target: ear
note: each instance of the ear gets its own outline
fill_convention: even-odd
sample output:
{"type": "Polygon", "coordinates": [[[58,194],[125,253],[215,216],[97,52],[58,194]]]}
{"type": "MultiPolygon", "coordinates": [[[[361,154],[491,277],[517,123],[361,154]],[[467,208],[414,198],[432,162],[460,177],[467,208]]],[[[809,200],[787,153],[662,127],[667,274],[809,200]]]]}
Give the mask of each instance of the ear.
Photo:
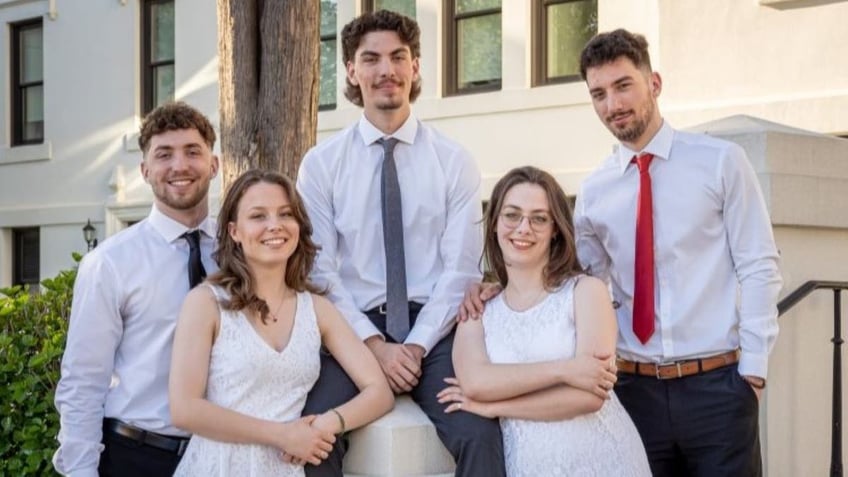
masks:
{"type": "Polygon", "coordinates": [[[348,61],[346,65],[346,75],[348,80],[351,84],[355,86],[359,86],[357,80],[355,76],[355,67],[353,61],[348,61]]]}
{"type": "Polygon", "coordinates": [[[236,225],[234,222],[229,222],[228,225],[228,232],[231,239],[237,244],[239,243],[236,225]]]}
{"type": "Polygon", "coordinates": [[[662,79],[659,73],[655,72],[651,72],[650,82],[651,92],[653,97],[656,98],[659,96],[662,90],[662,79]]]}
{"type": "Polygon", "coordinates": [[[216,177],[217,173],[219,169],[219,159],[217,155],[212,155],[211,166],[211,176],[212,178],[216,177]]]}
{"type": "Polygon", "coordinates": [[[418,80],[420,77],[420,57],[417,57],[412,60],[412,66],[413,74],[412,78],[413,82],[418,80]]]}
{"type": "Polygon", "coordinates": [[[149,177],[148,179],[149,170],[144,159],[143,158],[140,164],[140,171],[143,178],[146,183],[149,183],[149,177]]]}

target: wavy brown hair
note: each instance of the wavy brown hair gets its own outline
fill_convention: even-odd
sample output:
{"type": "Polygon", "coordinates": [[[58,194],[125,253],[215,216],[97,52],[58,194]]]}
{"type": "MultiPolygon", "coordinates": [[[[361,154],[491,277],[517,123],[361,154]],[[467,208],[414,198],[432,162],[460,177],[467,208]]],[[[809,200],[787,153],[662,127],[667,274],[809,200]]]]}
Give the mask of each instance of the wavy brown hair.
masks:
{"type": "Polygon", "coordinates": [[[643,35],[630,32],[624,29],[616,29],[616,30],[595,35],[584,47],[580,56],[580,70],[581,78],[585,81],[588,69],[611,63],[622,57],[626,57],[639,69],[649,73],[652,71],[647,41],[643,35]]]}
{"type": "Polygon", "coordinates": [[[539,185],[545,192],[554,226],[554,231],[550,246],[548,261],[543,270],[545,288],[550,291],[562,285],[569,278],[584,271],[577,258],[572,211],[570,204],[563,190],[550,174],[540,169],[530,166],[524,166],[510,171],[498,181],[494,188],[484,216],[485,233],[483,257],[494,272],[500,284],[505,287],[508,282],[507,269],[497,235],[497,222],[503,207],[505,196],[514,186],[525,183],[539,185]]]}
{"type": "MultiPolygon", "coordinates": [[[[395,12],[387,10],[381,10],[374,12],[367,12],[357,17],[346,25],[341,31],[342,57],[343,65],[347,68],[347,63],[355,61],[355,55],[363,37],[369,33],[377,31],[392,31],[396,32],[402,43],[409,47],[412,59],[420,58],[420,28],[415,20],[395,12]]],[[[364,103],[360,86],[353,85],[346,76],[345,97],[355,105],[362,107],[364,103]]],[[[410,103],[414,102],[421,93],[421,81],[420,76],[412,85],[409,96],[410,103]]]]}
{"type": "Polygon", "coordinates": [[[228,189],[218,217],[218,229],[217,233],[218,247],[213,256],[219,266],[219,271],[208,278],[209,282],[225,289],[231,298],[222,304],[226,310],[241,310],[245,309],[258,313],[263,323],[267,320],[269,309],[267,302],[256,295],[252,276],[241,246],[232,239],[229,232],[229,224],[237,221],[238,210],[242,197],[254,184],[263,183],[279,185],[284,191],[289,199],[292,213],[299,226],[298,245],[286,264],[285,285],[298,292],[308,291],[312,293],[321,294],[326,293],[308,280],[319,247],[311,240],[312,226],[300,197],[291,181],[281,173],[254,169],[247,171],[237,178],[228,189]]]}
{"type": "Polygon", "coordinates": [[[146,156],[152,137],[173,130],[196,129],[212,151],[216,140],[216,135],[209,119],[196,109],[183,102],[175,101],[165,103],[151,111],[143,120],[139,132],[138,145],[146,156]]]}

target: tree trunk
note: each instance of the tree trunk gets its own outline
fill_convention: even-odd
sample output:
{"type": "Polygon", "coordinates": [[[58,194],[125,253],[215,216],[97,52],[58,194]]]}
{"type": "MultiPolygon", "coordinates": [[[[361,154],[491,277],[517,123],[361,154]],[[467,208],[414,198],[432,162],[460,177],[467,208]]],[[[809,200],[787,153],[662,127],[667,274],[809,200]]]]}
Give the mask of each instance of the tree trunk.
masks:
{"type": "Polygon", "coordinates": [[[217,0],[218,24],[220,129],[224,190],[243,172],[252,168],[275,170],[294,178],[302,156],[315,143],[317,117],[319,60],[319,0],[217,0]]]}

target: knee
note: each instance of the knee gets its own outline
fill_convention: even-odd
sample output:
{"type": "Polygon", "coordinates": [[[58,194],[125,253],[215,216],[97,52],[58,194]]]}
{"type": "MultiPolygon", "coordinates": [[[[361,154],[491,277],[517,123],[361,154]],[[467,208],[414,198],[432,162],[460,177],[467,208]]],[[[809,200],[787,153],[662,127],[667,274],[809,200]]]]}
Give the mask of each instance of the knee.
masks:
{"type": "Polygon", "coordinates": [[[475,419],[463,419],[462,422],[448,433],[446,441],[447,446],[451,452],[455,454],[460,453],[464,450],[475,449],[502,449],[502,437],[500,427],[497,420],[481,418],[474,416],[469,416],[475,419]]]}

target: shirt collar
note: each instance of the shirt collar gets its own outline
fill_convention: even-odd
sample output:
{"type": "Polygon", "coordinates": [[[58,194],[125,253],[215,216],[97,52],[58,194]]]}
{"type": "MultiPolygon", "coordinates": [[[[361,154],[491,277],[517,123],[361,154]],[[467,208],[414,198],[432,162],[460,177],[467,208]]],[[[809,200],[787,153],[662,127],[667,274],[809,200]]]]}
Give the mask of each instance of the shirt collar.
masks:
{"type": "Polygon", "coordinates": [[[386,135],[370,122],[363,114],[358,124],[358,130],[366,146],[370,146],[381,138],[388,137],[392,137],[407,144],[413,144],[417,133],[418,125],[417,120],[411,113],[404,123],[393,134],[386,135]]]}
{"type": "Polygon", "coordinates": [[[647,145],[640,151],[634,151],[622,144],[618,145],[617,153],[621,173],[624,174],[633,157],[643,153],[650,153],[656,158],[660,158],[666,160],[670,160],[670,153],[674,136],[674,130],[668,122],[664,120],[661,127],[647,145]]]}
{"type": "MultiPolygon", "coordinates": [[[[159,211],[154,202],[148,217],[148,221],[156,232],[160,234],[168,243],[173,242],[178,239],[186,232],[190,230],[195,230],[189,228],[159,211]]],[[[214,237],[216,232],[213,221],[207,216],[199,225],[196,230],[200,230],[204,234],[209,237],[214,237]]]]}

